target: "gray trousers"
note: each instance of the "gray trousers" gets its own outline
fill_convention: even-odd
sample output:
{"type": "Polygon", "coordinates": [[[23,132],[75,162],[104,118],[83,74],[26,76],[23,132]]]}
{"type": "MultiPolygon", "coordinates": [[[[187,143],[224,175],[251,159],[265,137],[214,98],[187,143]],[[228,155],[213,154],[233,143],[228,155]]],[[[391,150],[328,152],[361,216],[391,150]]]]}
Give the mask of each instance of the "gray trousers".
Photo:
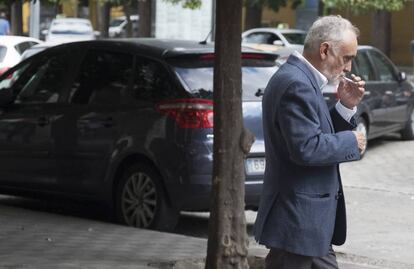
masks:
{"type": "Polygon", "coordinates": [[[339,269],[336,259],[336,255],[331,247],[327,256],[322,257],[318,257],[304,256],[292,253],[279,249],[271,248],[265,260],[265,269],[339,269]]]}

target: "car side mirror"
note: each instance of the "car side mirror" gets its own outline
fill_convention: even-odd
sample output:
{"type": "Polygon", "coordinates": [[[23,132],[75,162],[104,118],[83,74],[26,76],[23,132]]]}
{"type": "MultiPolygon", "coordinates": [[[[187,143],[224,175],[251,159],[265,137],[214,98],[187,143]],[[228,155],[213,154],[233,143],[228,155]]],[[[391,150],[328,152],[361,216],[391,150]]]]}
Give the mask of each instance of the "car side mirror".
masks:
{"type": "Polygon", "coordinates": [[[273,45],[280,46],[284,46],[283,42],[280,40],[275,40],[274,42],[273,40],[273,45]]]}
{"type": "Polygon", "coordinates": [[[98,38],[99,38],[101,34],[100,31],[94,31],[94,36],[98,38]]]}
{"type": "Polygon", "coordinates": [[[401,71],[398,73],[398,80],[401,82],[408,80],[407,79],[406,73],[401,71]]]}
{"type": "Polygon", "coordinates": [[[41,34],[46,36],[48,34],[49,30],[47,29],[45,29],[41,31],[41,34]]]}

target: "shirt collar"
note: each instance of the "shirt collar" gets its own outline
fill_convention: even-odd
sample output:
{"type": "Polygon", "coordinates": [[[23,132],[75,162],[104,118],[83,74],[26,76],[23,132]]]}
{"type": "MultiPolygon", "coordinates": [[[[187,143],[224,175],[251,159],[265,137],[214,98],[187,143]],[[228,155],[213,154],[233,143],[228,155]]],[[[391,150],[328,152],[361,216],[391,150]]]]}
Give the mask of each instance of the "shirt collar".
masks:
{"type": "Polygon", "coordinates": [[[320,90],[322,91],[322,90],[328,83],[328,79],[320,72],[301,54],[297,51],[294,51],[293,54],[295,56],[308,67],[311,72],[314,76],[318,85],[320,90]]]}

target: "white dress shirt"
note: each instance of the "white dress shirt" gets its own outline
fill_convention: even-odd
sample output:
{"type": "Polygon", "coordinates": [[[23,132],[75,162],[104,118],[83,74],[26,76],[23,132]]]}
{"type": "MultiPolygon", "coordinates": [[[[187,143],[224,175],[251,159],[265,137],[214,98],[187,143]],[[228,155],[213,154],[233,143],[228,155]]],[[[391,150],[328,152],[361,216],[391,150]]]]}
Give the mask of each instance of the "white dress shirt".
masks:
{"type": "MultiPolygon", "coordinates": [[[[297,57],[309,68],[311,72],[314,76],[319,87],[322,93],[324,89],[334,87],[334,91],[336,91],[338,86],[338,84],[334,85],[335,84],[328,84],[328,79],[321,73],[308,61],[298,51],[294,51],[292,54],[297,57]]],[[[338,112],[346,121],[350,122],[350,121],[353,116],[357,111],[357,107],[350,109],[342,105],[340,101],[338,101],[335,106],[335,107],[338,112]]]]}

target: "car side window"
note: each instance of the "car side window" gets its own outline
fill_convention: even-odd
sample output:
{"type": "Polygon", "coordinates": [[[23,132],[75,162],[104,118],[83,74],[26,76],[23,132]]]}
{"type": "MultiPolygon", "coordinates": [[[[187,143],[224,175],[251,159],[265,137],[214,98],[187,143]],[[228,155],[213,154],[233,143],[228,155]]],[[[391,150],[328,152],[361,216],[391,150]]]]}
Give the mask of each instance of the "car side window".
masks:
{"type": "Polygon", "coordinates": [[[132,89],[132,97],[136,100],[156,101],[161,100],[168,98],[174,98],[179,97],[178,91],[169,74],[168,70],[164,67],[158,62],[151,60],[139,57],[137,57],[134,81],[132,89]]]}
{"type": "Polygon", "coordinates": [[[374,74],[367,55],[366,52],[361,51],[363,52],[359,52],[354,60],[354,63],[352,67],[351,73],[355,74],[359,76],[364,80],[367,81],[374,80],[374,74]]]}
{"type": "Polygon", "coordinates": [[[272,43],[276,40],[280,40],[280,38],[276,35],[272,33],[267,33],[262,32],[258,33],[254,33],[250,34],[243,39],[243,42],[245,43],[249,43],[268,44],[274,44],[272,43]]]}
{"type": "Polygon", "coordinates": [[[8,90],[14,88],[19,88],[21,82],[20,78],[29,65],[28,63],[25,64],[16,69],[0,81],[0,90],[8,90]]]}
{"type": "Polygon", "coordinates": [[[82,104],[90,103],[91,104],[110,105],[124,103],[124,92],[130,82],[133,66],[133,56],[127,53],[98,50],[90,50],[87,53],[80,67],[80,70],[70,90],[69,100],[71,103],[82,104]]]}
{"type": "Polygon", "coordinates": [[[19,44],[15,45],[15,48],[16,50],[20,55],[29,48],[36,44],[37,44],[37,43],[30,41],[26,42],[23,42],[19,44]]]}
{"type": "Polygon", "coordinates": [[[57,103],[60,93],[64,86],[65,78],[69,72],[68,67],[68,63],[71,57],[67,54],[60,54],[58,55],[46,55],[36,64],[30,67],[27,72],[24,73],[24,77],[19,82],[19,88],[20,90],[15,101],[17,103],[57,103]]]}
{"type": "Polygon", "coordinates": [[[376,51],[371,51],[370,54],[373,64],[376,68],[378,73],[378,79],[381,81],[387,82],[396,81],[396,77],[395,75],[393,66],[392,66],[387,58],[383,55],[376,51]]]}

